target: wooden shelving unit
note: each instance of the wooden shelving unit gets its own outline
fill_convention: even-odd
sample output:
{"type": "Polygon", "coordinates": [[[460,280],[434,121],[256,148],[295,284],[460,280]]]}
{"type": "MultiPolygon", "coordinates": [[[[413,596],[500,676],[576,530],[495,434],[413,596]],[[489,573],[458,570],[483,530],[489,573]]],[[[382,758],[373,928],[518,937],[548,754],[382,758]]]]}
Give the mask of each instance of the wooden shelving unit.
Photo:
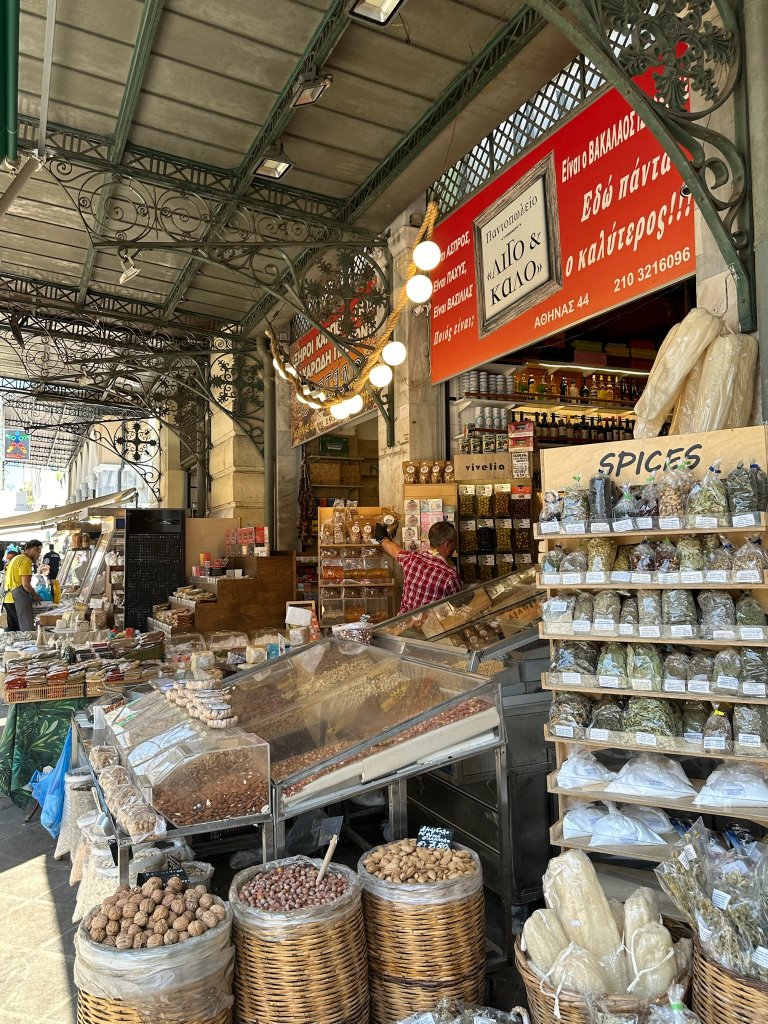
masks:
{"type": "MultiPolygon", "coordinates": [[[[562,491],[579,472],[585,486],[607,453],[614,467],[617,448],[631,468],[648,455],[650,444],[698,453],[697,475],[702,476],[714,458],[720,457],[723,477],[746,455],[755,457],[764,469],[768,461],[768,440],[765,426],[732,431],[596,445],[577,455],[569,450],[545,452],[541,456],[543,490],[562,491]]],[[[728,807],[694,803],[694,799],[604,793],[604,785],[589,784],[572,790],[560,787],[554,770],[547,779],[548,792],[557,797],[559,812],[549,834],[553,846],[657,863],[670,854],[677,835],[662,836],[664,843],[657,846],[591,846],[589,837],[568,839],[563,836],[562,820],[570,802],[610,799],[614,802],[664,808],[690,817],[705,814],[738,818],[768,827],[768,808],[757,806],[739,805],[728,807]]],[[[738,742],[723,750],[705,747],[703,742],[639,732],[596,730],[565,725],[545,726],[545,739],[555,745],[557,770],[575,746],[632,753],[652,753],[707,762],[748,763],[768,770],[768,758],[738,742]]],[[[564,672],[544,674],[542,686],[554,692],[574,692],[591,696],[650,697],[666,701],[701,701],[715,704],[768,706],[768,696],[725,692],[701,691],[703,684],[673,682],[674,689],[655,691],[641,681],[564,672]]],[[[768,577],[755,580],[679,578],[660,581],[658,574],[618,580],[587,574],[539,574],[538,581],[549,592],[619,590],[628,591],[680,589],[750,592],[768,609],[768,577]]],[[[629,528],[624,520],[617,531],[612,521],[593,531],[588,523],[579,532],[543,532],[540,526],[535,531],[540,555],[559,544],[567,550],[607,532],[617,544],[709,533],[729,534],[736,548],[740,538],[768,532],[765,513],[752,525],[697,526],[668,529],[654,521],[651,529],[629,528]]],[[[673,645],[690,649],[767,648],[768,630],[759,637],[742,638],[737,625],[732,637],[671,636],[671,627],[660,627],[660,636],[633,635],[593,628],[586,632],[541,623],[540,635],[552,641],[564,640],[673,645]]],[[[690,779],[697,791],[703,787],[705,778],[690,779]]],[[[632,474],[613,479],[637,483],[632,474]]]]}

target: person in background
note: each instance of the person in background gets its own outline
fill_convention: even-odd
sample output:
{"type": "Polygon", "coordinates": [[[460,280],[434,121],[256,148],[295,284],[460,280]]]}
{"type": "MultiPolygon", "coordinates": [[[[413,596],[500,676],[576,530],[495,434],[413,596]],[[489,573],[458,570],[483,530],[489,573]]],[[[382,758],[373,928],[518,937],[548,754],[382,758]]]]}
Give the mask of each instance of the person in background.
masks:
{"type": "Polygon", "coordinates": [[[34,588],[42,601],[53,602],[53,597],[52,582],[49,577],[50,572],[50,568],[48,564],[43,562],[40,566],[38,571],[33,575],[32,583],[34,588]]]}
{"type": "Polygon", "coordinates": [[[428,552],[405,550],[389,538],[385,527],[379,524],[375,528],[374,536],[386,553],[397,560],[403,572],[403,591],[399,614],[403,614],[459,592],[461,588],[459,576],[450,559],[457,547],[457,537],[454,525],[444,521],[432,525],[428,534],[430,548],[428,552]]]}
{"type": "Polygon", "coordinates": [[[53,581],[57,579],[61,562],[61,557],[55,550],[54,544],[50,543],[49,546],[49,551],[43,556],[43,564],[48,565],[50,570],[49,575],[49,580],[53,581]]]}
{"type": "Polygon", "coordinates": [[[37,539],[26,542],[23,552],[15,555],[9,563],[5,573],[4,584],[5,589],[4,608],[8,619],[8,631],[31,631],[34,627],[34,605],[39,604],[41,599],[32,585],[33,564],[39,559],[42,551],[42,542],[37,539]]]}

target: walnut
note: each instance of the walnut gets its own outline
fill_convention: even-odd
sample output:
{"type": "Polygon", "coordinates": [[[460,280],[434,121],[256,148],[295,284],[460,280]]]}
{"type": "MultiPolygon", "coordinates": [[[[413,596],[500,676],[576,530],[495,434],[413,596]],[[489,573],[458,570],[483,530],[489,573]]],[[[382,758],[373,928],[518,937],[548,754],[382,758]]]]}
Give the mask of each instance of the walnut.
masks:
{"type": "Polygon", "coordinates": [[[122,934],[116,937],[115,944],[116,948],[122,950],[133,948],[133,937],[123,934],[122,934]]]}
{"type": "Polygon", "coordinates": [[[179,938],[179,932],[171,927],[164,935],[164,945],[172,945],[177,943],[179,938]]]}
{"type": "Polygon", "coordinates": [[[146,943],[147,947],[153,947],[162,946],[164,943],[164,939],[162,934],[156,933],[149,936],[146,943]]]}
{"type": "Polygon", "coordinates": [[[112,906],[116,905],[119,898],[117,895],[113,895],[105,899],[102,903],[102,909],[106,909],[112,906]]]}
{"type": "Polygon", "coordinates": [[[156,906],[155,900],[150,897],[146,897],[142,899],[139,905],[139,909],[143,912],[149,915],[153,912],[156,906]]]}
{"type": "Polygon", "coordinates": [[[97,914],[90,920],[90,929],[102,929],[106,928],[109,918],[104,914],[97,914]]]}
{"type": "Polygon", "coordinates": [[[106,935],[102,943],[104,946],[115,947],[116,945],[116,937],[111,935],[106,935]]]}
{"type": "Polygon", "coordinates": [[[158,906],[153,912],[151,916],[151,920],[158,921],[167,919],[169,912],[168,908],[164,906],[158,906]]]}
{"type": "Polygon", "coordinates": [[[181,943],[189,940],[190,936],[187,930],[178,932],[178,942],[181,943]]]}
{"type": "Polygon", "coordinates": [[[206,913],[205,909],[203,907],[199,906],[197,910],[195,912],[195,917],[198,921],[199,920],[201,919],[204,913],[206,913]]]}
{"type": "Polygon", "coordinates": [[[207,890],[206,886],[202,884],[198,884],[198,885],[194,887],[194,891],[198,898],[198,899],[202,896],[207,894],[207,890]]]}
{"type": "Polygon", "coordinates": [[[186,912],[175,919],[174,926],[178,931],[186,931],[189,924],[194,919],[194,915],[186,912]]]}
{"type": "Polygon", "coordinates": [[[134,936],[139,933],[143,930],[142,926],[136,923],[130,924],[127,930],[127,935],[134,936]]]}
{"type": "Polygon", "coordinates": [[[215,928],[219,922],[218,918],[209,910],[204,910],[201,916],[200,920],[205,924],[207,928],[215,928]]]}
{"type": "Polygon", "coordinates": [[[183,892],[184,886],[184,881],[177,876],[172,876],[167,883],[167,890],[175,894],[183,892]]]}
{"type": "Polygon", "coordinates": [[[137,949],[146,947],[148,940],[148,934],[144,931],[140,931],[134,935],[133,940],[133,948],[137,949]]]}
{"type": "Polygon", "coordinates": [[[133,918],[134,923],[138,925],[142,928],[146,927],[149,919],[149,915],[146,912],[140,911],[133,918]]]}
{"type": "Polygon", "coordinates": [[[178,916],[184,912],[185,908],[185,903],[183,897],[176,895],[169,905],[169,909],[178,916]]]}
{"type": "Polygon", "coordinates": [[[120,920],[122,917],[122,908],[116,905],[109,908],[107,915],[109,920],[120,920]]]}
{"type": "Polygon", "coordinates": [[[223,905],[218,903],[214,903],[210,908],[211,912],[216,916],[219,921],[223,921],[226,916],[226,910],[223,905]]]}
{"type": "Polygon", "coordinates": [[[138,911],[138,908],[136,904],[128,903],[122,908],[122,917],[125,919],[132,919],[138,911]]]}
{"type": "Polygon", "coordinates": [[[198,908],[199,903],[197,897],[190,897],[188,894],[185,898],[185,906],[187,911],[194,913],[198,908]]]}
{"type": "Polygon", "coordinates": [[[141,888],[142,892],[145,896],[151,896],[156,889],[162,889],[163,885],[162,880],[154,876],[144,883],[141,888]]]}
{"type": "Polygon", "coordinates": [[[121,930],[121,925],[119,922],[110,920],[106,924],[105,929],[107,934],[113,935],[117,935],[121,930]]]}
{"type": "Polygon", "coordinates": [[[163,897],[161,903],[162,907],[170,908],[171,904],[175,898],[175,894],[172,892],[167,892],[163,897]]]}
{"type": "Polygon", "coordinates": [[[204,934],[207,929],[204,923],[200,920],[196,920],[191,922],[188,928],[188,932],[190,936],[198,936],[204,934]]]}
{"type": "Polygon", "coordinates": [[[167,920],[163,919],[155,922],[153,930],[155,934],[159,934],[163,935],[171,928],[167,920]]]}
{"type": "Polygon", "coordinates": [[[96,942],[101,942],[105,939],[107,932],[103,929],[97,929],[91,928],[89,933],[92,940],[96,942]]]}
{"type": "Polygon", "coordinates": [[[209,909],[213,905],[214,901],[214,897],[209,893],[205,893],[199,897],[199,906],[205,909],[209,909]]]}

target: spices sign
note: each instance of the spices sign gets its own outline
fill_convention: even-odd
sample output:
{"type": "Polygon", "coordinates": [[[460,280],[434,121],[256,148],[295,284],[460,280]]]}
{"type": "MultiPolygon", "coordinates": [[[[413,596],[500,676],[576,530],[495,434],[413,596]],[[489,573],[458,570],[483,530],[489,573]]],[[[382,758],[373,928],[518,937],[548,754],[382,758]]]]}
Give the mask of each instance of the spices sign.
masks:
{"type": "Polygon", "coordinates": [[[617,91],[605,90],[435,226],[434,237],[444,256],[433,276],[431,359],[433,384],[518,349],[695,273],[693,202],[664,149],[617,91]]]}

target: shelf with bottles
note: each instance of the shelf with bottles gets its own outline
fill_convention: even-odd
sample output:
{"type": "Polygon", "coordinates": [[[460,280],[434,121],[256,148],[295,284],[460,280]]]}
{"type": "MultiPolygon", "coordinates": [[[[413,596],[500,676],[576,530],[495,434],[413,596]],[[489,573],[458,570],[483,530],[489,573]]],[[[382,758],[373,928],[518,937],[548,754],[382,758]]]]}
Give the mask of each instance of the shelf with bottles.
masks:
{"type": "Polygon", "coordinates": [[[574,367],[564,366],[556,368],[527,364],[514,374],[514,386],[511,396],[513,400],[547,399],[551,401],[586,404],[595,403],[612,403],[617,406],[628,408],[634,406],[644,390],[647,374],[639,371],[621,370],[606,367],[602,368],[574,367]]]}
{"type": "Polygon", "coordinates": [[[528,414],[527,419],[533,419],[534,427],[534,440],[537,445],[548,444],[590,444],[614,441],[631,440],[633,436],[633,422],[629,414],[620,416],[589,416],[584,412],[577,412],[573,415],[553,412],[549,413],[535,413],[532,417],[528,414]]]}

